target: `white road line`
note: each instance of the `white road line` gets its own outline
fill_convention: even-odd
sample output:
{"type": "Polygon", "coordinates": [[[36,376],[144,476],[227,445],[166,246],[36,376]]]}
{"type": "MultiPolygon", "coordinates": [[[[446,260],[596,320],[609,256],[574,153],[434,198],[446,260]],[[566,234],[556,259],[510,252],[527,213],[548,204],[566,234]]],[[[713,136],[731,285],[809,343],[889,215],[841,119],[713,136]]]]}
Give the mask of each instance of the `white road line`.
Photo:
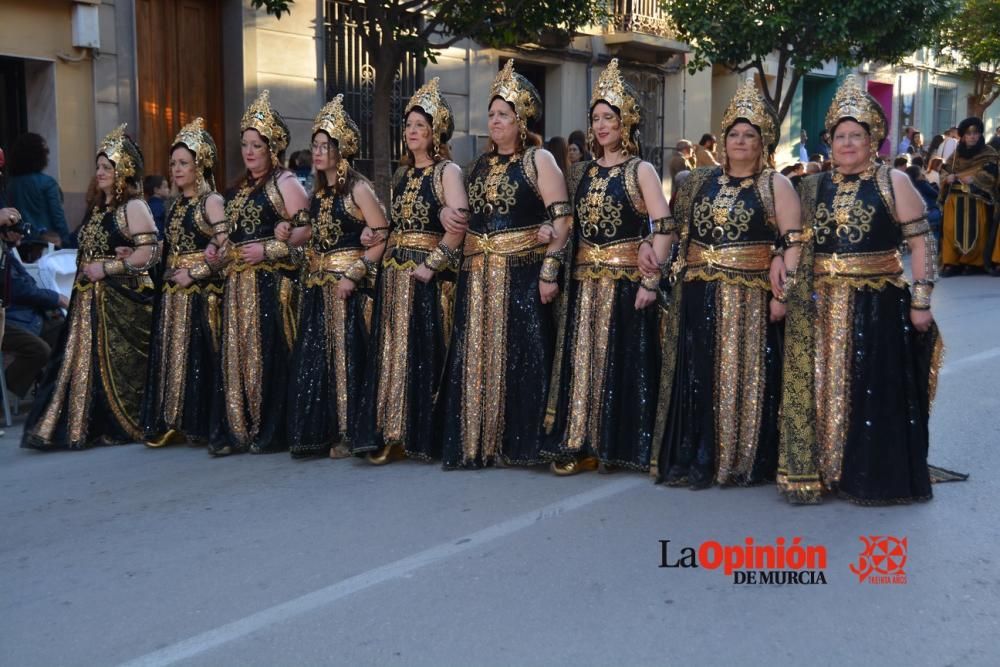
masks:
{"type": "Polygon", "coordinates": [[[303,614],[392,579],[400,578],[416,570],[530,527],[540,522],[583,507],[642,485],[650,484],[648,478],[638,475],[614,481],[478,531],[349,578],[293,599],[123,663],[120,667],[147,667],[171,665],[248,635],[261,629],[303,614]]]}
{"type": "Polygon", "coordinates": [[[950,362],[946,362],[939,375],[945,375],[959,371],[968,366],[976,364],[1000,356],[1000,347],[995,347],[979,353],[950,362]]]}

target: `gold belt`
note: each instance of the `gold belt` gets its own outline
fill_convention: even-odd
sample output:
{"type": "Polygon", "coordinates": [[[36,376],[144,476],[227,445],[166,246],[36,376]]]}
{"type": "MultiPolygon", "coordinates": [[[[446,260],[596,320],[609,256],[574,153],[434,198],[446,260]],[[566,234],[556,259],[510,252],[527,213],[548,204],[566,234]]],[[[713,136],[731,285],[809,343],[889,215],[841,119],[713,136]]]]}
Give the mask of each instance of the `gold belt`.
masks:
{"type": "Polygon", "coordinates": [[[205,258],[203,252],[187,252],[185,253],[171,254],[167,259],[167,268],[174,269],[190,269],[205,263],[205,258]]]}
{"type": "Polygon", "coordinates": [[[443,235],[439,233],[416,231],[403,231],[394,233],[391,235],[388,241],[387,249],[399,248],[430,252],[437,248],[443,237],[443,235]]]}
{"type": "Polygon", "coordinates": [[[604,245],[597,245],[582,241],[577,251],[575,260],[577,266],[589,266],[619,269],[634,268],[638,266],[638,239],[604,245]]]}
{"type": "Polygon", "coordinates": [[[844,276],[853,277],[901,275],[903,268],[900,253],[896,250],[891,251],[867,253],[856,253],[841,255],[835,254],[816,254],[814,262],[814,275],[844,276]]]}
{"type": "Polygon", "coordinates": [[[764,243],[759,243],[718,247],[712,246],[706,246],[697,242],[691,242],[687,251],[686,264],[689,268],[693,268],[706,265],[710,267],[742,271],[768,271],[771,263],[771,245],[764,243]]]}
{"type": "Polygon", "coordinates": [[[538,242],[537,237],[538,225],[533,227],[501,232],[488,235],[479,234],[471,231],[467,233],[464,246],[464,256],[469,257],[482,254],[508,256],[538,252],[544,252],[545,245],[538,242]]]}
{"type": "Polygon", "coordinates": [[[362,248],[351,248],[347,249],[322,253],[311,250],[306,250],[308,273],[321,273],[325,272],[342,273],[348,270],[366,251],[362,248]]]}

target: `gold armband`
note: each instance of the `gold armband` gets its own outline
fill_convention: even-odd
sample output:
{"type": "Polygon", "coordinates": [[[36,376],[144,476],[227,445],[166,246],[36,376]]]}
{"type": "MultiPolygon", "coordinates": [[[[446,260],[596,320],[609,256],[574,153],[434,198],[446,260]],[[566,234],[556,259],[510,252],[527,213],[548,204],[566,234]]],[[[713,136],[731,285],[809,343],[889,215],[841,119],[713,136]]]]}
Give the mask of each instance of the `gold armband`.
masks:
{"type": "Polygon", "coordinates": [[[362,256],[351,265],[342,275],[356,284],[359,284],[367,277],[374,279],[377,269],[376,263],[366,257],[362,256]]]}
{"type": "Polygon", "coordinates": [[[201,262],[189,268],[189,273],[192,279],[197,280],[204,280],[209,278],[213,273],[212,267],[206,262],[201,262]]]}
{"type": "Polygon", "coordinates": [[[650,276],[644,275],[640,281],[640,286],[643,288],[654,292],[658,290],[661,278],[660,276],[654,275],[650,276]]]}
{"type": "Polygon", "coordinates": [[[654,220],[650,223],[654,234],[659,234],[666,235],[678,232],[679,226],[675,219],[671,216],[668,215],[654,220]]]}
{"type": "Polygon", "coordinates": [[[274,239],[270,239],[264,242],[264,258],[270,261],[287,258],[290,254],[290,248],[287,242],[274,239]]]}
{"type": "Polygon", "coordinates": [[[121,259],[116,259],[112,260],[107,260],[102,263],[103,270],[106,276],[113,276],[124,275],[128,272],[126,262],[121,259]]]}
{"type": "Polygon", "coordinates": [[[911,287],[911,308],[917,310],[929,310],[931,306],[931,296],[933,289],[933,283],[927,280],[916,280],[911,287]]]}
{"type": "Polygon", "coordinates": [[[311,225],[311,218],[309,210],[306,208],[302,208],[295,214],[292,217],[289,221],[293,227],[301,227],[311,225]]]}
{"type": "Polygon", "coordinates": [[[917,219],[906,223],[901,223],[902,234],[904,238],[911,238],[916,236],[930,233],[930,226],[926,216],[925,215],[917,219]]]}
{"type": "Polygon", "coordinates": [[[555,283],[557,282],[562,262],[556,255],[545,255],[539,275],[539,280],[546,283],[555,283]]]}
{"type": "Polygon", "coordinates": [[[560,201],[549,204],[546,208],[546,212],[550,221],[554,221],[562,217],[571,217],[573,214],[573,208],[569,201],[560,201]]]}

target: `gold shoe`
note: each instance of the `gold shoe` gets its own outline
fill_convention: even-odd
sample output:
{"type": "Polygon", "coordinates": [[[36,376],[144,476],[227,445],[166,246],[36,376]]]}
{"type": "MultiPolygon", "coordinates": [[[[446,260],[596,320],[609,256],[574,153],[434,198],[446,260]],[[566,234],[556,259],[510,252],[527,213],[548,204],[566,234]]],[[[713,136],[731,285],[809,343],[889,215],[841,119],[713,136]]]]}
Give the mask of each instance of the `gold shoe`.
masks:
{"type": "Polygon", "coordinates": [[[175,429],[170,429],[157,439],[145,442],[145,446],[152,448],[158,448],[173,444],[184,442],[187,438],[181,432],[175,429]]]}
{"type": "Polygon", "coordinates": [[[215,457],[224,457],[232,454],[232,448],[227,445],[215,450],[210,450],[210,454],[215,457]]]}
{"type": "Polygon", "coordinates": [[[588,457],[563,463],[552,462],[549,469],[557,476],[571,476],[582,472],[598,470],[599,465],[599,460],[595,457],[588,457]]]}
{"type": "Polygon", "coordinates": [[[348,458],[352,455],[346,444],[340,443],[330,449],[329,457],[332,459],[339,459],[348,458]]]}
{"type": "Polygon", "coordinates": [[[405,455],[402,445],[396,444],[391,445],[387,445],[377,452],[369,453],[367,457],[368,462],[374,465],[384,465],[396,460],[402,459],[405,455]]]}

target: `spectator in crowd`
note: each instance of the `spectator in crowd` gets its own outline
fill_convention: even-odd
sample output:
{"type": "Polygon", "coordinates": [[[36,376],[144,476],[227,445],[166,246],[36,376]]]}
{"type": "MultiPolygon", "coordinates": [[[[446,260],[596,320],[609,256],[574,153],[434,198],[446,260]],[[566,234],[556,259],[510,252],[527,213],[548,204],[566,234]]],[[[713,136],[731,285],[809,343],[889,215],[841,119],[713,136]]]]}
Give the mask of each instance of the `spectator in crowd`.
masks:
{"type": "Polygon", "coordinates": [[[935,134],[931,141],[926,152],[926,155],[928,159],[938,156],[939,158],[939,150],[945,139],[944,134],[935,134]]]}
{"type": "Polygon", "coordinates": [[[570,149],[570,158],[573,163],[580,160],[589,161],[592,159],[589,146],[587,145],[585,133],[581,130],[575,130],[568,136],[568,144],[572,146],[575,145],[580,154],[578,160],[573,160],[573,151],[570,149]]]}
{"type": "Polygon", "coordinates": [[[312,192],[313,186],[313,181],[312,158],[311,150],[301,150],[293,153],[289,160],[288,165],[289,170],[293,172],[308,194],[312,192]]]}
{"type": "Polygon", "coordinates": [[[904,126],[903,130],[904,134],[903,139],[899,142],[897,154],[901,154],[908,153],[910,148],[914,129],[910,126],[904,126]]]}
{"type": "Polygon", "coordinates": [[[818,153],[822,155],[822,160],[816,160],[822,163],[822,162],[830,159],[830,139],[828,130],[824,129],[820,133],[819,137],[820,141],[817,149],[818,153]]]}
{"type": "Polygon", "coordinates": [[[909,158],[908,154],[901,154],[896,157],[894,161],[893,166],[895,169],[904,170],[904,172],[909,165],[909,158]]]}
{"type": "Polygon", "coordinates": [[[25,397],[44,367],[58,338],[65,320],[60,314],[53,314],[58,308],[68,308],[69,300],[57,292],[39,287],[16,256],[14,250],[23,238],[22,230],[16,227],[6,228],[0,234],[5,247],[4,256],[6,268],[9,301],[6,302],[6,324],[0,346],[4,354],[13,359],[5,373],[8,389],[21,398],[25,397]]]}
{"type": "Polygon", "coordinates": [[[808,175],[820,173],[822,170],[821,163],[818,161],[810,161],[805,164],[805,175],[808,175]]]}
{"type": "Polygon", "coordinates": [[[166,206],[170,193],[170,184],[165,176],[153,174],[145,177],[143,181],[143,192],[150,209],[160,238],[163,237],[165,226],[166,206]]]}
{"type": "Polygon", "coordinates": [[[68,244],[70,234],[64,213],[61,190],[55,179],[42,172],[48,165],[49,149],[45,139],[38,134],[28,132],[17,137],[12,145],[9,158],[10,178],[7,187],[7,203],[18,210],[32,232],[32,237],[51,242],[57,246],[68,244]]]}
{"type": "Polygon", "coordinates": [[[943,161],[940,157],[931,157],[925,171],[925,179],[936,187],[940,188],[940,172],[943,161]]]}
{"type": "Polygon", "coordinates": [[[938,203],[939,190],[925,178],[922,168],[912,164],[904,170],[923,199],[927,209],[927,219],[933,233],[939,241],[941,237],[941,229],[942,213],[938,203]]]}
{"type": "Polygon", "coordinates": [[[715,148],[717,141],[715,136],[709,133],[705,133],[701,138],[698,145],[695,149],[696,167],[713,166],[717,166],[718,162],[714,154],[715,148]]]}
{"type": "Polygon", "coordinates": [[[683,171],[689,171],[695,168],[696,162],[694,155],[694,146],[690,141],[682,139],[675,145],[675,153],[669,164],[670,175],[673,180],[673,188],[679,187],[676,180],[677,174],[683,171]]]}
{"type": "Polygon", "coordinates": [[[945,138],[939,149],[939,155],[945,163],[950,159],[958,145],[960,137],[957,126],[948,129],[945,133],[945,138]]]}
{"type": "Polygon", "coordinates": [[[570,163],[568,157],[568,147],[566,139],[561,136],[556,136],[550,138],[546,144],[546,149],[553,154],[557,164],[564,174],[568,179],[570,163]]]}
{"type": "Polygon", "coordinates": [[[911,137],[910,145],[907,151],[909,154],[922,157],[925,155],[923,137],[921,132],[917,131],[913,131],[911,137]]]}
{"type": "Polygon", "coordinates": [[[808,138],[807,131],[803,128],[800,132],[800,141],[798,145],[798,158],[800,162],[804,164],[809,162],[809,155],[807,146],[808,142],[808,138]]]}

